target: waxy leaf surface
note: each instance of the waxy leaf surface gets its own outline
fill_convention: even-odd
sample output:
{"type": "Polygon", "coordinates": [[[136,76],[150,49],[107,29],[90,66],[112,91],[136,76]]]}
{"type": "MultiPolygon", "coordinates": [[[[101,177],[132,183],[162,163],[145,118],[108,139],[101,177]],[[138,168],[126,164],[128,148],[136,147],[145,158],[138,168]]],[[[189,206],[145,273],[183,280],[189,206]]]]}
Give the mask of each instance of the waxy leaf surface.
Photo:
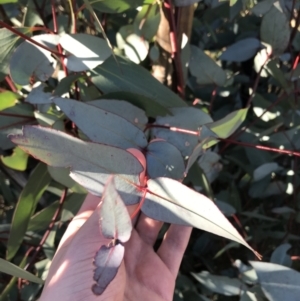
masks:
{"type": "Polygon", "coordinates": [[[92,286],[92,290],[95,295],[101,295],[112,280],[113,280],[117,273],[120,265],[123,259],[125,250],[123,245],[119,244],[113,246],[107,246],[103,245],[96,254],[94,261],[94,265],[97,267],[94,271],[94,279],[97,283],[92,286]]]}
{"type": "Polygon", "coordinates": [[[53,102],[77,125],[88,138],[95,142],[107,144],[125,149],[130,148],[144,148],[147,144],[147,140],[143,132],[137,127],[125,119],[117,115],[101,109],[100,108],[77,101],[58,97],[59,98],[54,98],[53,102]]]}
{"type": "Polygon", "coordinates": [[[158,178],[154,180],[148,180],[147,184],[149,192],[147,194],[142,208],[142,212],[151,218],[169,223],[195,227],[215,234],[238,242],[244,245],[254,252],[255,252],[241,236],[238,232],[210,199],[199,193],[172,179],[164,178],[158,178]]]}
{"type": "Polygon", "coordinates": [[[23,134],[19,135],[12,135],[11,140],[24,150],[43,162],[54,167],[69,167],[71,171],[71,177],[92,193],[96,195],[101,195],[105,184],[111,174],[117,174],[115,181],[117,189],[126,204],[133,204],[138,202],[141,192],[137,191],[133,184],[139,184],[139,175],[144,169],[136,157],[124,150],[111,146],[86,142],[59,131],[48,128],[33,126],[28,126],[23,128],[23,134]]]}
{"type": "Polygon", "coordinates": [[[129,240],[131,234],[132,228],[132,224],[130,216],[124,203],[117,191],[115,187],[114,180],[112,176],[106,185],[102,198],[102,202],[100,210],[100,225],[101,231],[104,237],[110,239],[117,239],[123,243],[129,240]]]}

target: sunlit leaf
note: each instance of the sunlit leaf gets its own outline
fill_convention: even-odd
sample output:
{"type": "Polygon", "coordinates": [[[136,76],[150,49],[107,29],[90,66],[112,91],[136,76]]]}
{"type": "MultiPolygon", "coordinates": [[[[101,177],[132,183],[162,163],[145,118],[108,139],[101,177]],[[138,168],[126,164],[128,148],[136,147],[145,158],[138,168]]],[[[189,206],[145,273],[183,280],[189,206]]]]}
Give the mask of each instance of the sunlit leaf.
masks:
{"type": "Polygon", "coordinates": [[[142,0],[113,0],[115,1],[107,0],[91,0],[90,3],[94,9],[98,10],[101,12],[113,14],[114,13],[120,13],[127,10],[131,8],[136,8],[142,5],[144,1],[142,0]]]}
{"type": "Polygon", "coordinates": [[[112,52],[106,41],[104,39],[86,34],[80,33],[78,34],[65,34],[60,38],[59,42],[64,49],[69,53],[70,53],[64,61],[68,69],[72,71],[77,72],[93,69],[104,62],[107,58],[111,56],[112,52]]]}
{"type": "Polygon", "coordinates": [[[139,174],[144,170],[137,158],[125,150],[107,145],[85,142],[65,133],[53,129],[31,126],[33,127],[24,127],[22,135],[17,135],[11,136],[11,140],[24,150],[43,162],[54,167],[68,167],[71,171],[71,177],[89,191],[96,195],[101,195],[105,184],[109,176],[114,173],[117,176],[115,180],[118,191],[126,204],[138,203],[141,192],[137,191],[134,185],[139,185],[139,174]]]}
{"type": "Polygon", "coordinates": [[[128,241],[130,237],[132,229],[132,224],[130,216],[124,203],[117,191],[115,187],[114,180],[112,176],[106,184],[102,197],[101,201],[100,214],[100,228],[102,233],[104,237],[109,239],[118,240],[124,243],[128,241]]]}
{"type": "Polygon", "coordinates": [[[271,301],[283,301],[281,300],[297,301],[299,300],[300,290],[300,285],[299,287],[300,279],[300,273],[294,270],[284,266],[272,263],[262,262],[257,262],[251,261],[250,263],[254,268],[258,276],[258,279],[263,291],[267,298],[271,301]]]}
{"type": "Polygon", "coordinates": [[[147,180],[148,192],[142,208],[143,213],[152,218],[169,223],[195,227],[215,234],[238,242],[244,245],[254,252],[255,252],[235,229],[212,201],[203,195],[195,191],[172,179],[164,178],[158,178],[154,180],[147,180]]]}
{"type": "Polygon", "coordinates": [[[15,149],[14,147],[13,153],[9,156],[3,157],[5,156],[1,156],[1,160],[3,164],[10,168],[17,170],[22,171],[26,170],[28,158],[28,154],[18,147],[16,147],[15,149]]]}
{"type": "Polygon", "coordinates": [[[0,92],[0,111],[3,110],[4,110],[15,105],[18,98],[19,99],[21,96],[18,94],[10,91],[0,92]]]}

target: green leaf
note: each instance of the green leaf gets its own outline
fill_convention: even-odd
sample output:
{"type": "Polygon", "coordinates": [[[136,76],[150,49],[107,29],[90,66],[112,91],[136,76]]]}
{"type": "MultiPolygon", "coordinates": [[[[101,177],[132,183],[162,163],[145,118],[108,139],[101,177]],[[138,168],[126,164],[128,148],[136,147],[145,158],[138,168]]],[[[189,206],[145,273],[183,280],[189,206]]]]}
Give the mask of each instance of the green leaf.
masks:
{"type": "MultiPolygon", "coordinates": [[[[201,110],[197,108],[193,107],[187,107],[183,108],[174,108],[170,109],[173,116],[157,117],[155,125],[164,126],[175,127],[180,129],[193,131],[197,132],[202,125],[212,122],[212,118],[201,110]]],[[[156,138],[160,138],[165,140],[177,147],[183,156],[190,156],[190,155],[197,144],[199,139],[198,135],[195,135],[188,133],[172,131],[168,128],[154,127],[152,129],[153,136],[156,138]]]]}
{"type": "Polygon", "coordinates": [[[24,270],[8,261],[4,260],[5,259],[0,258],[0,271],[7,274],[12,275],[12,276],[28,280],[39,284],[43,284],[45,282],[44,281],[32,274],[24,270]]]}
{"type": "Polygon", "coordinates": [[[225,117],[215,122],[206,125],[210,130],[217,134],[218,137],[222,138],[226,138],[230,136],[238,129],[245,119],[248,111],[248,108],[244,108],[233,112],[229,114],[225,117]]]}
{"type": "Polygon", "coordinates": [[[103,98],[104,99],[120,100],[124,100],[144,110],[147,115],[147,116],[152,117],[160,116],[164,116],[168,114],[171,114],[169,110],[165,107],[161,105],[158,101],[153,99],[153,98],[139,94],[130,92],[113,92],[104,95],[103,98]]]}
{"type": "Polygon", "coordinates": [[[195,191],[172,179],[164,178],[158,178],[154,180],[148,180],[147,184],[148,190],[145,200],[142,207],[142,212],[151,218],[169,223],[188,226],[192,226],[217,235],[236,241],[250,249],[258,256],[259,256],[248,244],[220,211],[216,205],[209,199],[203,195],[195,191]]]}
{"type": "Polygon", "coordinates": [[[95,69],[91,79],[94,84],[102,91],[105,93],[118,92],[129,92],[139,94],[145,96],[158,103],[165,108],[176,107],[182,107],[186,106],[183,100],[169,89],[154,78],[147,70],[140,66],[119,57],[117,57],[119,65],[115,62],[113,57],[110,57],[100,66],[95,69]]]}
{"type": "Polygon", "coordinates": [[[146,152],[147,168],[147,172],[150,178],[162,177],[166,177],[175,179],[179,180],[183,179],[184,167],[184,162],[181,154],[179,150],[173,145],[163,140],[155,139],[150,142],[147,147],[146,152]]]}
{"type": "Polygon", "coordinates": [[[144,61],[148,54],[149,50],[149,45],[148,41],[144,39],[145,38],[135,33],[134,28],[134,27],[131,23],[130,25],[126,25],[120,28],[119,32],[117,33],[116,38],[117,44],[119,49],[123,49],[126,56],[127,57],[133,62],[137,64],[142,63],[140,62],[144,61]]]}
{"type": "Polygon", "coordinates": [[[47,166],[41,163],[39,163],[32,173],[26,185],[21,193],[17,204],[13,216],[10,234],[7,244],[7,259],[9,260],[13,258],[18,250],[22,242],[28,226],[30,219],[33,214],[38,203],[43,193],[49,184],[51,180],[51,178],[47,170],[47,166]]]}
{"type": "Polygon", "coordinates": [[[69,92],[73,83],[78,80],[82,78],[86,78],[86,76],[81,74],[71,74],[61,80],[56,87],[53,93],[53,95],[57,96],[61,96],[64,94],[69,92]]]}
{"type": "Polygon", "coordinates": [[[21,96],[18,94],[10,91],[7,91],[0,93],[0,111],[4,110],[10,107],[12,107],[16,104],[17,98],[18,100],[21,96]]]}
{"type": "Polygon", "coordinates": [[[196,77],[198,84],[203,85],[213,84],[219,86],[223,86],[226,81],[226,74],[224,70],[220,66],[216,64],[216,62],[207,55],[199,48],[195,46],[191,45],[191,56],[189,64],[189,69],[192,75],[196,77]]]}
{"type": "Polygon", "coordinates": [[[1,160],[3,164],[10,168],[17,170],[22,171],[26,170],[27,166],[28,156],[28,154],[18,147],[14,148],[12,155],[4,157],[5,156],[1,156],[1,160]]]}
{"type": "Polygon", "coordinates": [[[80,129],[88,138],[95,142],[118,147],[125,149],[132,148],[144,148],[147,144],[147,140],[144,133],[137,127],[125,119],[117,115],[88,104],[74,100],[61,98],[57,97],[52,100],[80,129]]]}
{"type": "Polygon", "coordinates": [[[289,84],[286,79],[282,71],[278,66],[279,64],[279,60],[276,58],[269,61],[265,68],[269,73],[281,86],[283,88],[287,91],[289,90],[289,84]]]}
{"type": "Polygon", "coordinates": [[[107,0],[91,0],[93,1],[89,1],[93,8],[102,12],[111,14],[116,13],[120,13],[132,8],[136,8],[142,5],[144,1],[145,0],[113,0],[115,1],[107,0]]]}
{"type": "Polygon", "coordinates": [[[300,287],[299,285],[300,281],[300,273],[295,270],[289,268],[281,265],[272,263],[264,262],[257,262],[251,261],[250,263],[254,268],[256,272],[258,277],[258,281],[265,295],[269,300],[276,301],[288,300],[291,301],[299,301],[300,287]]]}
{"type": "Polygon", "coordinates": [[[112,52],[110,48],[105,40],[101,38],[86,34],[81,33],[77,34],[65,34],[60,38],[59,42],[64,49],[70,54],[64,61],[67,67],[70,71],[79,72],[93,69],[97,66],[103,63],[107,58],[111,56],[112,52]]]}
{"type": "Polygon", "coordinates": [[[141,10],[139,11],[134,20],[133,24],[135,32],[135,33],[149,41],[156,35],[160,21],[161,18],[160,13],[159,5],[156,1],[152,3],[143,5],[141,10]]]}
{"type": "MultiPolygon", "coordinates": [[[[9,30],[5,28],[1,28],[0,31],[0,72],[7,74],[9,73],[9,60],[11,55],[15,49],[19,44],[23,42],[23,41],[20,36],[17,35],[13,33],[9,30]]],[[[20,27],[22,28],[17,28],[17,30],[27,35],[30,35],[30,28],[25,28],[20,27]]],[[[13,2],[18,2],[16,1],[10,1],[13,2]]]]}
{"type": "Polygon", "coordinates": [[[287,47],[289,42],[290,38],[291,31],[288,18],[278,5],[273,5],[271,9],[265,14],[262,20],[260,31],[260,36],[262,41],[272,46],[272,53],[275,55],[279,55],[283,53],[287,47]]]}
{"type": "MultiPolygon", "coordinates": [[[[35,80],[38,80],[43,82],[47,80],[54,72],[56,64],[56,59],[52,57],[52,53],[26,40],[15,50],[10,59],[10,74],[13,81],[17,84],[22,86],[30,84],[30,78],[33,76],[35,80]]],[[[56,50],[56,47],[59,41],[59,36],[51,34],[43,34],[32,37],[32,39],[49,48],[49,49],[56,50]]]]}
{"type": "Polygon", "coordinates": [[[53,167],[68,167],[71,171],[71,177],[80,184],[95,195],[102,195],[104,185],[111,174],[116,174],[115,180],[118,191],[125,203],[130,204],[137,203],[142,192],[136,190],[136,185],[140,185],[139,174],[144,170],[138,159],[130,153],[122,149],[107,145],[86,142],[73,137],[63,132],[48,128],[32,126],[23,127],[23,134],[10,136],[11,140],[24,150],[40,160],[53,167]]]}

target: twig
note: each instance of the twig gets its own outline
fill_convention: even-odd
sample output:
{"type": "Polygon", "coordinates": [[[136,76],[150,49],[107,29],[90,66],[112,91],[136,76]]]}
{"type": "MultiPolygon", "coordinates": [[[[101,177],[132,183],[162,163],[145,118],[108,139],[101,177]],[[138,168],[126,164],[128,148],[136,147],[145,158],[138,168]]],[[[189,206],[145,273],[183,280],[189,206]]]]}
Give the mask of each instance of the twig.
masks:
{"type": "Polygon", "coordinates": [[[24,270],[28,270],[30,267],[34,262],[39,252],[43,246],[51,231],[54,226],[57,219],[59,215],[62,210],[63,205],[67,195],[68,188],[65,188],[63,192],[59,201],[59,205],[53,216],[51,221],[46,232],[45,233],[31,258],[31,259],[27,265],[25,266],[24,270]]]}

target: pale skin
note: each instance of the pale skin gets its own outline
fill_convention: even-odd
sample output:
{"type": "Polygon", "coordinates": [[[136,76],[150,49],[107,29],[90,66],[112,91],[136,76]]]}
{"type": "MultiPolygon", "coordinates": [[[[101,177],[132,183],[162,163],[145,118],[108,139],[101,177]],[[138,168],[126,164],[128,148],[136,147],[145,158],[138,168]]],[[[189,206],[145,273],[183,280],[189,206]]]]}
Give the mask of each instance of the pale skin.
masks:
{"type": "MultiPolygon", "coordinates": [[[[125,245],[125,255],[122,263],[115,278],[108,286],[102,295],[98,296],[94,295],[91,289],[93,282],[93,272],[94,268],[93,259],[98,249],[104,244],[108,244],[109,240],[105,239],[101,234],[99,226],[99,206],[100,198],[89,194],[78,213],[69,226],[61,241],[51,265],[50,269],[40,301],[78,301],[84,300],[89,301],[137,301],[141,300],[148,301],[169,301],[173,300],[174,287],[180,264],[190,236],[191,228],[175,225],[171,225],[165,235],[162,243],[156,253],[152,247],[162,226],[161,222],[151,219],[141,214],[136,223],[130,239],[125,245]]],[[[130,206],[128,210],[130,214],[134,211],[135,206],[130,206]]]]}

